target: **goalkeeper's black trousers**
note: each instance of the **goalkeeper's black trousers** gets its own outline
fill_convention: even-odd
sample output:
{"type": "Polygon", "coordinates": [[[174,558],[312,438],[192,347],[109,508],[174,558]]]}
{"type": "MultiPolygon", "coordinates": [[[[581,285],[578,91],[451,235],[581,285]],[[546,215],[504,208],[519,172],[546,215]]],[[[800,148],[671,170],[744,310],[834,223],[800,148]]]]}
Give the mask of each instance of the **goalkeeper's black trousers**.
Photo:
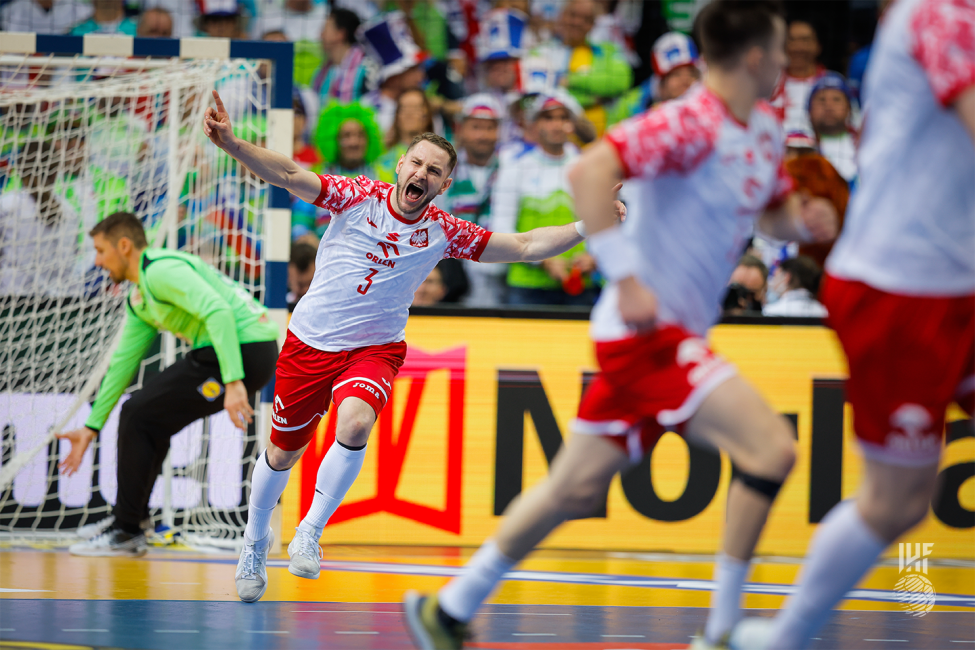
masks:
{"type": "MultiPolygon", "coordinates": [[[[218,413],[223,409],[224,392],[218,360],[213,347],[203,347],[192,351],[149,381],[123,404],[119,418],[117,453],[117,501],[113,511],[116,525],[133,535],[140,532],[140,521],[147,516],[151,491],[169,450],[171,437],[196,420],[218,413]]],[[[244,372],[243,382],[253,402],[253,395],[264,387],[273,377],[278,353],[277,342],[244,343],[240,346],[244,372]]]]}

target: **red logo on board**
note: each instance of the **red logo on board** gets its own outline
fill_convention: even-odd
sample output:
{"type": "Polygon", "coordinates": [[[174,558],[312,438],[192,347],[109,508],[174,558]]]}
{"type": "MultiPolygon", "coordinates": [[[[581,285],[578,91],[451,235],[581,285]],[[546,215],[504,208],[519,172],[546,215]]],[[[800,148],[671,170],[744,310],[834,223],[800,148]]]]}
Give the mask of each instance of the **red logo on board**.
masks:
{"type": "MultiPolygon", "coordinates": [[[[461,533],[461,519],[465,384],[466,376],[466,347],[460,347],[432,353],[408,346],[406,358],[398,374],[398,378],[406,378],[411,381],[405,386],[396,381],[390,389],[386,408],[379,414],[378,437],[371,444],[378,446],[376,493],[371,497],[342,504],[329,520],[329,526],[377,513],[386,512],[455,534],[461,533]],[[441,508],[407,500],[397,492],[411,439],[431,433],[414,428],[429,374],[438,370],[447,370],[449,374],[447,393],[446,451],[443,475],[444,495],[441,508]],[[394,407],[394,393],[406,390],[405,406],[397,423],[394,407]]],[[[337,418],[330,412],[323,436],[320,429],[302,459],[300,513],[303,517],[310,507],[315,493],[318,466],[335,439],[337,418]]]]}
{"type": "Polygon", "coordinates": [[[428,229],[424,228],[416,231],[412,234],[409,242],[410,246],[419,248],[428,247],[428,229]]]}

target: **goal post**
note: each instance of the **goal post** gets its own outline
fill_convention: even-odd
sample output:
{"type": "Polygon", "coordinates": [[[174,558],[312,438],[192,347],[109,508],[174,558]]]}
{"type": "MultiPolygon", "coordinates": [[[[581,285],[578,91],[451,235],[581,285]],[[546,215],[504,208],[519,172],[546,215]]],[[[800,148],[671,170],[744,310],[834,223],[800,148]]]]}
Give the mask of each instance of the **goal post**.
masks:
{"type": "MultiPolygon", "coordinates": [[[[292,80],[293,44],[208,38],[158,39],[103,35],[69,36],[0,32],[0,453],[0,541],[72,542],[76,528],[108,516],[115,497],[115,445],[119,404],[86,456],[80,472],[68,479],[57,471],[70,446],[54,439],[54,433],[83,425],[124,318],[124,294],[95,267],[88,230],[100,219],[120,209],[136,213],[145,225],[150,245],[198,254],[262,301],[284,338],[287,326],[287,268],[290,251],[290,194],[262,182],[210,143],[202,133],[202,116],[214,89],[221,93],[238,135],[291,157],[293,142],[292,80]]],[[[224,412],[194,423],[176,435],[150,502],[156,521],[170,524],[189,541],[235,545],[242,536],[251,470],[270,433],[273,384],[258,396],[255,423],[246,431],[236,430],[224,412]]],[[[187,351],[173,336],[163,336],[143,362],[129,392],[187,351]]]]}

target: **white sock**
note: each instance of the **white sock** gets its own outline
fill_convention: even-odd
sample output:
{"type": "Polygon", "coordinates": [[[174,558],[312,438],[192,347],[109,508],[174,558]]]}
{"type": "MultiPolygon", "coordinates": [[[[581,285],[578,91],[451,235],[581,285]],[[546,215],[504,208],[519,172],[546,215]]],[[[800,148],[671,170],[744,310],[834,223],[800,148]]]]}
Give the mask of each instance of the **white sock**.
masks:
{"type": "Polygon", "coordinates": [[[705,639],[710,643],[716,645],[724,634],[731,630],[741,617],[740,605],[742,588],[750,568],[750,562],[737,559],[723,553],[718,555],[715,567],[714,578],[716,588],[712,595],[711,606],[705,629],[705,639]]]}
{"type": "Polygon", "coordinates": [[[439,605],[448,615],[461,622],[468,622],[482,603],[490,594],[501,579],[517,562],[501,553],[494,541],[490,539],[475,553],[465,567],[463,573],[449,582],[439,593],[439,605]]]}
{"type": "Polygon", "coordinates": [[[321,463],[317,474],[316,487],[313,502],[299,527],[317,540],[321,537],[324,528],[328,520],[339,506],[361,470],[366,450],[365,446],[359,450],[351,450],[335,441],[326,454],[321,463]]]}
{"type": "Polygon", "coordinates": [[[870,568],[887,545],[867,525],[858,511],[855,500],[847,500],[834,507],[820,525],[812,540],[806,562],[801,574],[798,590],[787,602],[784,609],[776,618],[769,650],[800,650],[806,647],[810,639],[829,618],[836,603],[851,589],[870,568]]]}
{"type": "Polygon", "coordinates": [[[249,543],[258,542],[265,539],[270,531],[270,520],[274,509],[287,484],[290,474],[290,468],[278,471],[271,468],[267,460],[266,450],[258,459],[252,474],[250,499],[248,509],[248,519],[245,530],[245,541],[249,543]]]}

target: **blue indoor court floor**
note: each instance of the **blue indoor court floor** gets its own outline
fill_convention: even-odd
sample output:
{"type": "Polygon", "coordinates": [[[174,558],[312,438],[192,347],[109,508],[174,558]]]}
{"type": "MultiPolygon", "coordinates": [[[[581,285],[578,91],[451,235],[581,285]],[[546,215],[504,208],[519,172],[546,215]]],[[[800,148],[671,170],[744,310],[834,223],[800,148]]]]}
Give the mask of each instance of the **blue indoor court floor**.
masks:
{"type": "MultiPolygon", "coordinates": [[[[395,649],[412,647],[402,621],[400,602],[404,590],[436,591],[463,564],[471,549],[325,546],[320,580],[305,580],[289,574],[286,555],[274,556],[269,563],[269,589],[259,604],[239,603],[233,583],[236,556],[155,547],[139,559],[75,558],[64,550],[6,549],[0,552],[0,648],[102,648],[198,650],[268,648],[360,648],[395,649]]],[[[710,557],[563,551],[543,551],[533,554],[502,586],[474,621],[471,647],[505,649],[675,650],[688,647],[689,637],[705,623],[713,567],[710,557]]],[[[875,569],[810,646],[816,649],[975,648],[975,562],[954,562],[931,565],[928,577],[938,593],[934,610],[918,618],[906,612],[893,588],[899,575],[896,559],[875,569]]],[[[795,560],[764,559],[757,562],[743,600],[749,615],[769,615],[784,601],[799,568],[795,560]]]]}

